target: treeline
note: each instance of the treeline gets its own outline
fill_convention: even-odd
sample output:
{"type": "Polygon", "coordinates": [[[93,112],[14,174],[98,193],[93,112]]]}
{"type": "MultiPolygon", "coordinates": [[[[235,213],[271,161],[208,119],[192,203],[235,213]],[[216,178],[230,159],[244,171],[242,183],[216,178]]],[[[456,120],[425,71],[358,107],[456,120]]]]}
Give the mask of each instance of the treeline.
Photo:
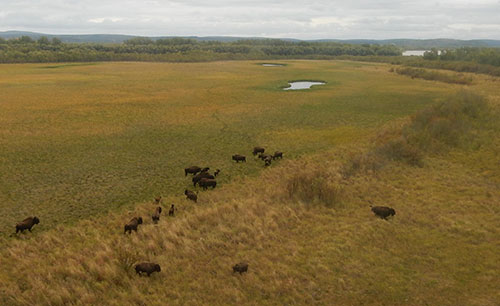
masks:
{"type": "Polygon", "coordinates": [[[121,44],[62,43],[58,38],[49,39],[42,37],[36,41],[27,36],[6,40],[0,38],[0,63],[73,62],[96,61],[170,61],[177,62],[249,59],[282,59],[293,58],[316,59],[328,59],[343,55],[358,56],[396,56],[401,55],[401,50],[397,47],[389,45],[379,45],[367,44],[359,45],[330,42],[296,42],[273,39],[257,39],[241,40],[233,42],[205,41],[199,41],[191,39],[175,38],[154,40],[141,37],[130,39],[121,44]]]}

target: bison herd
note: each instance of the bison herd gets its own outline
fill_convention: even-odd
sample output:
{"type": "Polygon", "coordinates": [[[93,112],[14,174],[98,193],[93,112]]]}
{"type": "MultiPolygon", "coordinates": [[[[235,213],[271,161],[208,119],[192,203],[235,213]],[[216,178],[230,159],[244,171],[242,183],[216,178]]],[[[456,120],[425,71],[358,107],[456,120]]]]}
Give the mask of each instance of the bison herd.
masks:
{"type": "MultiPolygon", "coordinates": [[[[185,176],[192,173],[192,182],[194,187],[198,186],[205,190],[209,187],[214,188],[217,186],[216,178],[222,170],[218,169],[212,174],[209,173],[210,168],[206,167],[202,168],[197,166],[192,166],[184,169],[185,176]]],[[[283,158],[283,153],[277,150],[273,155],[265,154],[265,148],[261,147],[254,147],[252,154],[260,159],[264,162],[264,166],[270,166],[274,160],[283,158]]],[[[160,264],[144,262],[136,265],[135,268],[136,273],[140,275],[144,273],[149,276],[154,272],[161,272],[160,264]]],[[[31,231],[34,225],[39,224],[40,220],[36,217],[29,217],[16,224],[16,234],[27,230],[31,231]]],[[[395,209],[384,206],[370,206],[373,213],[386,221],[388,217],[396,215],[395,209]]],[[[144,223],[142,217],[133,217],[124,227],[124,234],[128,233],[137,232],[138,226],[144,223]]],[[[237,272],[241,274],[248,271],[248,263],[240,262],[233,266],[233,273],[237,272]]],[[[162,211],[162,206],[157,206],[154,211],[151,217],[154,224],[159,222],[162,211]]],[[[198,195],[193,191],[185,189],[184,193],[187,199],[196,203],[198,200],[198,195]]],[[[237,163],[242,162],[246,162],[246,157],[242,155],[236,154],[231,157],[237,163]]],[[[175,213],[176,209],[173,203],[168,212],[169,216],[173,217],[175,213]]],[[[159,196],[153,200],[156,205],[159,205],[163,197],[159,196]]]]}

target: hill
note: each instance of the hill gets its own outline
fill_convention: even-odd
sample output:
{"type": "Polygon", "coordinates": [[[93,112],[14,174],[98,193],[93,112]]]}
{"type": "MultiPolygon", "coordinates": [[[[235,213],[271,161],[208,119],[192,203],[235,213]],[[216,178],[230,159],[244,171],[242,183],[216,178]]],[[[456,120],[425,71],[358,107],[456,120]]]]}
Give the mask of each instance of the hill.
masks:
{"type": "MultiPolygon", "coordinates": [[[[387,39],[383,40],[361,39],[330,39],[308,40],[302,40],[290,38],[277,38],[282,40],[298,42],[302,41],[317,42],[335,42],[351,44],[368,44],[395,45],[407,49],[453,48],[466,47],[500,47],[500,40],[489,40],[485,39],[469,40],[445,39],[387,39]]],[[[20,31],[6,31],[0,33],[0,37],[5,39],[16,38],[23,36],[28,36],[34,39],[37,39],[43,36],[50,38],[56,37],[67,43],[121,43],[126,40],[139,36],[129,35],[107,34],[73,34],[59,35],[20,31]]],[[[160,39],[177,37],[194,39],[200,41],[216,41],[229,42],[247,39],[272,39],[263,37],[242,37],[220,36],[208,36],[204,37],[194,36],[157,36],[148,38],[155,40],[160,39]]]]}

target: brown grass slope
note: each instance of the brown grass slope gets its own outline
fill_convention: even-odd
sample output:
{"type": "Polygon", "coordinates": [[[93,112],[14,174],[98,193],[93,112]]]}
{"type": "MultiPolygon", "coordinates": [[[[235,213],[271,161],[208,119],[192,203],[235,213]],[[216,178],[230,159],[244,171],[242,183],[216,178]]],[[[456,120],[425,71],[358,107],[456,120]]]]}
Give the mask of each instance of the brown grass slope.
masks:
{"type": "Polygon", "coordinates": [[[149,203],[138,204],[133,211],[114,213],[79,222],[74,226],[61,226],[46,232],[2,239],[0,284],[0,305],[84,305],[225,305],[229,304],[274,305],[316,304],[321,305],[494,305],[500,300],[500,217],[500,154],[495,155],[488,172],[478,171],[482,166],[467,161],[466,155],[477,161],[493,152],[500,153],[498,112],[479,102],[480,117],[463,116],[468,127],[453,145],[438,139],[432,130],[433,122],[464,115],[435,106],[428,115],[433,118],[421,128],[415,128],[419,115],[410,120],[394,124],[362,147],[344,146],[329,152],[282,163],[264,171],[259,177],[236,180],[222,188],[202,193],[200,203],[193,204],[181,198],[169,197],[163,203],[176,203],[180,210],[174,219],[163,216],[157,226],[149,219],[155,205],[149,203]],[[161,264],[162,270],[149,278],[135,276],[133,263],[151,261],[161,264]],[[420,164],[386,148],[393,141],[402,141],[418,154],[420,164]],[[396,208],[396,216],[387,221],[377,218],[370,212],[369,205],[386,205],[396,208]],[[134,214],[146,217],[137,234],[123,235],[122,227],[134,214]],[[242,275],[232,273],[231,265],[243,260],[249,262],[249,272],[242,275]],[[434,134],[435,146],[423,146],[422,139],[434,134]],[[466,135],[475,135],[476,142],[471,144],[466,135]],[[495,139],[483,140],[488,135],[496,135],[495,139]]]}

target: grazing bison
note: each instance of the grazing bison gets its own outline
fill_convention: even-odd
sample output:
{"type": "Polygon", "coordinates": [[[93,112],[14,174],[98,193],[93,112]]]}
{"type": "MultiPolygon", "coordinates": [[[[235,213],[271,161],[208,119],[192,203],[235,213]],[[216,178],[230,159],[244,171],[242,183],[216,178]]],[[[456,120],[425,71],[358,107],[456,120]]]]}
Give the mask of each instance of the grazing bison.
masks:
{"type": "Polygon", "coordinates": [[[155,204],[160,204],[162,198],[163,197],[159,196],[155,198],[155,204]]]}
{"type": "Polygon", "coordinates": [[[220,172],[221,170],[220,169],[216,169],[216,171],[214,173],[214,177],[218,177],[217,176],[220,172]]]}
{"type": "Polygon", "coordinates": [[[202,172],[198,174],[194,176],[193,176],[192,180],[194,188],[195,186],[196,188],[196,184],[198,184],[201,179],[206,178],[210,179],[214,179],[215,177],[207,172],[202,172]]]}
{"type": "Polygon", "coordinates": [[[188,173],[191,174],[195,174],[201,171],[202,169],[200,167],[196,166],[192,166],[184,169],[185,173],[185,175],[186,177],[188,173]]]}
{"type": "Polygon", "coordinates": [[[161,272],[161,268],[159,264],[144,262],[142,263],[140,263],[135,266],[135,270],[137,274],[141,275],[141,273],[146,273],[148,277],[154,272],[161,272]]]}
{"type": "Polygon", "coordinates": [[[265,151],[266,150],[262,147],[254,147],[253,152],[252,152],[254,156],[258,154],[259,153],[263,154],[265,151]]]}
{"type": "Polygon", "coordinates": [[[152,219],[155,224],[159,221],[161,212],[162,212],[162,208],[161,207],[157,207],[155,210],[155,212],[152,216],[152,219]]]}
{"type": "Polygon", "coordinates": [[[20,232],[18,231],[25,232],[23,231],[27,229],[31,232],[32,227],[36,224],[39,224],[40,220],[36,216],[34,217],[29,217],[20,222],[16,224],[16,233],[20,232]]]}
{"type": "Polygon", "coordinates": [[[142,217],[135,217],[131,219],[129,223],[127,223],[124,227],[124,233],[125,235],[128,231],[130,235],[132,231],[133,230],[137,232],[137,229],[138,225],[143,223],[143,221],[142,217]]]}
{"type": "Polygon", "coordinates": [[[373,206],[375,207],[371,207],[372,212],[377,216],[383,219],[385,219],[390,216],[394,216],[396,213],[394,209],[389,207],[381,206],[373,206]]]}
{"type": "Polygon", "coordinates": [[[201,171],[201,173],[205,173],[209,171],[211,169],[208,167],[204,167],[206,168],[201,169],[200,173],[201,171]]]}
{"type": "Polygon", "coordinates": [[[279,151],[276,151],[272,157],[274,159],[282,159],[283,155],[283,153],[279,151]]]}
{"type": "Polygon", "coordinates": [[[209,187],[215,188],[217,184],[217,183],[215,179],[203,178],[198,182],[199,186],[203,188],[205,190],[209,187]]]}
{"type": "Polygon", "coordinates": [[[266,154],[260,154],[259,153],[258,158],[264,161],[265,159],[272,158],[273,156],[266,154]]]}
{"type": "Polygon", "coordinates": [[[232,160],[236,161],[237,163],[241,161],[244,162],[246,162],[246,157],[242,155],[237,154],[232,156],[232,160]]]}
{"type": "Polygon", "coordinates": [[[272,159],[272,157],[268,155],[269,156],[267,156],[262,160],[266,163],[265,164],[266,167],[271,165],[272,159]]]}
{"type": "Polygon", "coordinates": [[[197,202],[197,194],[195,192],[191,191],[190,191],[186,189],[184,193],[186,195],[187,199],[188,199],[195,202],[196,204],[197,202]]]}
{"type": "Polygon", "coordinates": [[[175,210],[176,210],[174,206],[174,204],[172,204],[169,210],[169,216],[174,216],[175,210]]]}
{"type": "Polygon", "coordinates": [[[240,262],[233,266],[233,273],[238,272],[241,274],[248,271],[248,263],[242,262],[240,262]]]}

